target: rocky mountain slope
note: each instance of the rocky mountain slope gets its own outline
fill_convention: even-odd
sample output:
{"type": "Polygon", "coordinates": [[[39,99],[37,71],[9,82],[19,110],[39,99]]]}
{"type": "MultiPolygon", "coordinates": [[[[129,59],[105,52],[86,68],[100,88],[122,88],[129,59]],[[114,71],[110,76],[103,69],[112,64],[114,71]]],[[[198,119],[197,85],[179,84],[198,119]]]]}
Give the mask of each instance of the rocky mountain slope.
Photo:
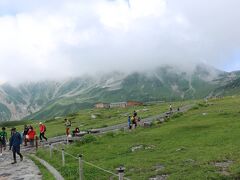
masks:
{"type": "Polygon", "coordinates": [[[190,71],[182,70],[179,68],[168,66],[159,67],[153,70],[145,72],[135,72],[128,74],[117,72],[101,75],[97,77],[91,76],[84,76],[77,78],[73,78],[62,81],[48,81],[23,83],[17,86],[13,86],[9,84],[4,84],[0,86],[0,121],[27,119],[42,119],[61,116],[78,111],[81,108],[93,107],[94,103],[101,101],[106,102],[114,102],[132,100],[145,101],[171,101],[188,99],[201,98],[218,95],[230,95],[239,92],[240,72],[235,72],[229,73],[221,71],[205,65],[199,65],[190,71]]]}

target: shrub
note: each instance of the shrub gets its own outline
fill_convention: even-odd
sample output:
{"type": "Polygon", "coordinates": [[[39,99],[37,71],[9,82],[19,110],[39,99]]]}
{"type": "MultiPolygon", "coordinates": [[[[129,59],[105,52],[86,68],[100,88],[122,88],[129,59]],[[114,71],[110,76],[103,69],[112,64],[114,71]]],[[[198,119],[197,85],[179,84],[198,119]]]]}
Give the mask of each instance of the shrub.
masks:
{"type": "Polygon", "coordinates": [[[201,107],[208,107],[209,105],[210,104],[202,103],[198,103],[198,106],[201,107]]]}
{"type": "Polygon", "coordinates": [[[178,118],[184,115],[183,114],[182,112],[178,113],[177,113],[170,117],[173,119],[178,118]]]}
{"type": "Polygon", "coordinates": [[[198,107],[200,106],[196,105],[192,107],[191,110],[196,110],[200,108],[198,107]]]}
{"type": "Polygon", "coordinates": [[[93,135],[85,135],[82,140],[81,143],[81,144],[85,144],[93,142],[96,142],[97,140],[97,138],[93,135]]]}

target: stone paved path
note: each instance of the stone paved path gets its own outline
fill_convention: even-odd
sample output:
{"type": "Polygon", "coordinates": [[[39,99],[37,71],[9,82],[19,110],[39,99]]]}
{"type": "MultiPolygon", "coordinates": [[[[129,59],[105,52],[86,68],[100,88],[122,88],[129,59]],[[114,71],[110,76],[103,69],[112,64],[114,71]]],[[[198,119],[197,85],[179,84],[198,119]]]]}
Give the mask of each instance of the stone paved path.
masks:
{"type": "MultiPolygon", "coordinates": [[[[127,122],[125,123],[123,123],[103,128],[100,128],[96,129],[100,132],[94,134],[100,134],[112,131],[115,131],[120,129],[127,128],[128,126],[127,122]]],[[[162,113],[157,115],[142,119],[141,122],[144,123],[144,122],[147,123],[147,122],[149,123],[157,119],[160,119],[165,117],[168,112],[164,112],[162,113]]],[[[44,145],[48,145],[48,143],[55,143],[64,142],[66,141],[66,135],[61,135],[63,136],[58,136],[53,138],[49,138],[47,143],[42,144],[44,145]]],[[[180,111],[175,110],[174,109],[172,113],[182,112],[182,113],[186,112],[193,107],[194,104],[190,104],[182,107],[180,107],[180,111]]],[[[74,138],[70,138],[73,140],[81,139],[81,137],[72,137],[74,138]]]]}
{"type": "Polygon", "coordinates": [[[19,156],[17,154],[17,163],[12,165],[11,163],[13,160],[12,155],[12,151],[5,151],[1,157],[0,155],[0,180],[41,180],[42,178],[41,174],[37,166],[29,159],[25,156],[24,157],[23,161],[20,162],[19,156]]]}

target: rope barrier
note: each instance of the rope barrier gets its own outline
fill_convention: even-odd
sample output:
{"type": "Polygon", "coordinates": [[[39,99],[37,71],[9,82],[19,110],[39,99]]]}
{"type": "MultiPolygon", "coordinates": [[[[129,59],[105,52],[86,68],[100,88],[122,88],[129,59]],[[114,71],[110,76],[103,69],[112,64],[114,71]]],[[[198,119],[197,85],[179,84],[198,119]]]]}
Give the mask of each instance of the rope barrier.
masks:
{"type": "Polygon", "coordinates": [[[118,177],[118,175],[109,171],[95,165],[84,160],[82,160],[83,162],[89,165],[101,170],[108,173],[118,177]]]}
{"type": "MultiPolygon", "coordinates": [[[[91,163],[84,160],[81,161],[89,165],[105,172],[115,176],[118,177],[119,175],[108,170],[102,168],[91,163]]],[[[77,160],[80,158],[76,157],[71,154],[64,151],[64,155],[65,154],[77,160]]],[[[59,152],[63,152],[62,151],[54,147],[53,148],[53,149],[59,152]]],[[[131,179],[126,178],[125,176],[124,179],[129,180],[131,179]]]]}

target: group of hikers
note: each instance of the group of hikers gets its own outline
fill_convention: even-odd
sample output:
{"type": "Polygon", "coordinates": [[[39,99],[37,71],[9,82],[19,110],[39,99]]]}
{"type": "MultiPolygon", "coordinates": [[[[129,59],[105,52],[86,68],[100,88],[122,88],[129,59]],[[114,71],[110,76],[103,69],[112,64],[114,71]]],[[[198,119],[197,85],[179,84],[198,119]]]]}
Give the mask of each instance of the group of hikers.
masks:
{"type": "MultiPolygon", "coordinates": [[[[25,146],[27,146],[27,142],[30,142],[30,145],[33,146],[34,146],[34,140],[36,135],[36,131],[34,129],[31,125],[27,126],[28,125],[24,125],[24,128],[22,136],[23,137],[24,145],[25,146]]],[[[46,127],[41,121],[39,124],[39,130],[40,134],[39,135],[40,141],[43,141],[44,138],[47,142],[47,137],[45,137],[46,127]]]]}
{"type": "MultiPolygon", "coordinates": [[[[12,128],[11,131],[11,136],[9,140],[9,150],[12,150],[13,154],[13,159],[15,160],[11,163],[13,164],[17,163],[16,159],[16,155],[17,153],[20,157],[21,162],[23,159],[23,157],[21,153],[20,152],[20,144],[22,144],[22,138],[20,133],[16,131],[16,128],[12,128]]],[[[4,150],[6,150],[7,144],[8,139],[7,136],[6,128],[4,127],[3,127],[1,132],[0,133],[0,156],[2,156],[3,149],[4,150]]]]}
{"type": "Polygon", "coordinates": [[[128,127],[129,129],[133,129],[137,127],[141,120],[140,117],[137,116],[137,111],[136,113],[135,109],[132,116],[128,116],[128,127]]]}
{"type": "MultiPolygon", "coordinates": [[[[11,131],[11,135],[9,139],[5,127],[2,127],[2,131],[0,133],[0,155],[1,157],[4,149],[5,152],[7,145],[8,140],[9,142],[9,150],[12,150],[13,154],[13,160],[15,160],[11,163],[13,164],[17,163],[16,159],[16,155],[17,153],[20,157],[20,161],[24,160],[23,159],[23,157],[21,153],[20,152],[20,146],[24,141],[24,146],[27,146],[27,142],[29,142],[31,146],[34,146],[34,140],[36,135],[36,131],[34,129],[31,125],[27,126],[28,125],[24,125],[24,128],[22,133],[17,132],[16,128],[12,128],[11,131]]],[[[43,137],[47,142],[47,138],[45,137],[46,127],[43,123],[40,122],[39,124],[40,136],[40,141],[42,141],[43,137]]]]}
{"type": "Polygon", "coordinates": [[[64,123],[65,121],[66,135],[67,137],[71,136],[75,137],[73,136],[80,136],[80,130],[77,126],[75,129],[75,130],[72,131],[72,134],[70,134],[70,127],[72,126],[72,122],[69,120],[65,118],[64,123]]]}
{"type": "MultiPolygon", "coordinates": [[[[14,164],[17,162],[16,159],[16,155],[17,153],[20,157],[21,162],[24,158],[20,152],[20,146],[24,141],[24,146],[27,146],[27,142],[29,142],[31,146],[34,146],[34,141],[36,136],[36,132],[32,126],[30,125],[24,125],[24,129],[22,133],[16,132],[16,128],[12,128],[11,131],[11,136],[9,139],[9,150],[12,150],[13,154],[13,158],[14,160],[12,164],[14,164]]],[[[138,117],[137,113],[134,109],[132,116],[128,116],[128,128],[131,129],[135,129],[139,124],[140,126],[141,121],[140,117],[138,117]]],[[[2,131],[0,133],[0,156],[2,156],[3,149],[4,150],[6,150],[6,147],[8,140],[7,132],[5,127],[2,127],[2,131]]],[[[70,134],[70,129],[72,125],[71,121],[65,118],[64,120],[64,124],[66,129],[66,136],[68,137],[72,135],[73,136],[80,136],[80,130],[77,126],[72,132],[72,134],[70,134]]],[[[46,142],[48,140],[46,136],[45,137],[46,127],[41,121],[39,124],[39,129],[40,133],[39,137],[41,143],[45,138],[46,142]]],[[[169,109],[170,113],[173,111],[172,106],[170,103],[169,109]]],[[[181,109],[177,108],[178,112],[181,109]]]]}
{"type": "MultiPolygon", "coordinates": [[[[141,120],[141,118],[137,116],[137,113],[134,109],[133,114],[132,116],[128,116],[128,127],[129,129],[133,129],[137,127],[139,124],[140,126],[141,120]]],[[[173,108],[171,103],[169,106],[169,111],[168,113],[172,114],[173,112],[173,108]]],[[[177,108],[177,112],[180,112],[180,108],[178,106],[177,108]]]]}

